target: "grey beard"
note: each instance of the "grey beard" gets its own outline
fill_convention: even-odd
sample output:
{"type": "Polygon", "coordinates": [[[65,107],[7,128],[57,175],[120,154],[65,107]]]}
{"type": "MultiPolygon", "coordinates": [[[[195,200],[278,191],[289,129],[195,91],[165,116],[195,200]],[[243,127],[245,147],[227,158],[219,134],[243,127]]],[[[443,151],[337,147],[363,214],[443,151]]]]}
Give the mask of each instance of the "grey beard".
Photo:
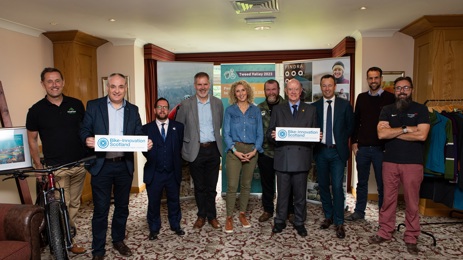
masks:
{"type": "Polygon", "coordinates": [[[410,94],[410,96],[404,99],[400,98],[396,98],[395,104],[398,111],[403,112],[407,110],[410,105],[412,101],[412,97],[410,94]]]}

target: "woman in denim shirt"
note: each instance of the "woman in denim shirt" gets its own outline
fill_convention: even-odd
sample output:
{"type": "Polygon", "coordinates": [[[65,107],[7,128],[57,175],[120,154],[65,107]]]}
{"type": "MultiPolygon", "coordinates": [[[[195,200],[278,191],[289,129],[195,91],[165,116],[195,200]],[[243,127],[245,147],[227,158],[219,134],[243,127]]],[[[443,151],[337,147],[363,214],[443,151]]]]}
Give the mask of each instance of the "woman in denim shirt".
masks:
{"type": "Polygon", "coordinates": [[[225,110],[223,129],[223,135],[227,151],[226,164],[227,184],[226,205],[227,215],[225,229],[226,233],[233,233],[233,213],[235,206],[238,183],[241,182],[240,191],[240,208],[239,221],[245,229],[251,226],[246,217],[246,212],[249,199],[252,179],[258,156],[258,152],[263,152],[262,144],[263,142],[263,132],[262,119],[260,109],[253,104],[254,95],[251,87],[246,81],[242,80],[232,84],[230,91],[229,101],[231,105],[225,110]]]}

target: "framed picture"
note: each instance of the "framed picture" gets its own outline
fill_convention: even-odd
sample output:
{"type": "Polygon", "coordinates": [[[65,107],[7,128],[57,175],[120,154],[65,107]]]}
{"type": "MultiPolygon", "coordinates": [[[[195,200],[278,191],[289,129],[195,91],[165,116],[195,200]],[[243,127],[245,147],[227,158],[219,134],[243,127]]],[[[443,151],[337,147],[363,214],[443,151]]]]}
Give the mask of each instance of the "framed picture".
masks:
{"type": "MultiPolygon", "coordinates": [[[[108,77],[102,77],[102,97],[106,96],[107,94],[107,89],[108,77]]],[[[129,100],[129,89],[130,83],[129,76],[126,76],[127,88],[126,94],[125,95],[125,99],[128,100],[129,100]]]]}
{"type": "Polygon", "coordinates": [[[382,88],[386,91],[393,93],[394,93],[394,82],[398,77],[402,77],[406,74],[405,73],[404,71],[383,71],[383,77],[382,88]]]}
{"type": "Polygon", "coordinates": [[[14,128],[0,128],[0,170],[8,170],[22,168],[32,168],[32,162],[30,154],[27,136],[27,131],[25,127],[18,127],[14,128]]]}

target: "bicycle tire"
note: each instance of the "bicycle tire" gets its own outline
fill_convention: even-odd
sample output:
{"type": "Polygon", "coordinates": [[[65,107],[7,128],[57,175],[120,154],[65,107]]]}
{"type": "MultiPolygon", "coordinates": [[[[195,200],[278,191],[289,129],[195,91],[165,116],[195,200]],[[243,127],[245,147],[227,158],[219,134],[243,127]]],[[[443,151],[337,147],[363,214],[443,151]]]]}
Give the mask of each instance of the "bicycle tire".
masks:
{"type": "Polygon", "coordinates": [[[52,201],[49,205],[49,218],[50,216],[49,235],[50,239],[49,243],[52,251],[53,251],[53,255],[56,260],[66,260],[68,259],[63,232],[62,225],[62,217],[60,207],[60,203],[57,201],[52,201]]]}

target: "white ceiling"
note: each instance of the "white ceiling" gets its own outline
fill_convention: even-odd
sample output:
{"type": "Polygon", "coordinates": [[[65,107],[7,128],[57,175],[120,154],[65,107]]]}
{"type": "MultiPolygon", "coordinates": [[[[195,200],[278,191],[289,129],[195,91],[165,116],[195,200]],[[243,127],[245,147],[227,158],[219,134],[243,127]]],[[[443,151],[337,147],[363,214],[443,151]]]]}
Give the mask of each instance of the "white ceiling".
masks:
{"type": "Polygon", "coordinates": [[[279,12],[270,14],[236,14],[230,0],[0,0],[0,27],[34,35],[49,31],[78,30],[111,41],[114,45],[127,44],[141,45],[151,43],[175,53],[190,53],[213,52],[319,49],[330,49],[347,36],[389,36],[413,21],[425,15],[452,14],[463,14],[463,0],[279,0],[279,12]],[[260,31],[253,30],[256,25],[246,25],[244,18],[273,16],[277,18],[270,30],[260,31]],[[366,6],[367,10],[360,10],[360,6],[366,6]],[[112,17],[116,22],[108,22],[112,17]]]}

